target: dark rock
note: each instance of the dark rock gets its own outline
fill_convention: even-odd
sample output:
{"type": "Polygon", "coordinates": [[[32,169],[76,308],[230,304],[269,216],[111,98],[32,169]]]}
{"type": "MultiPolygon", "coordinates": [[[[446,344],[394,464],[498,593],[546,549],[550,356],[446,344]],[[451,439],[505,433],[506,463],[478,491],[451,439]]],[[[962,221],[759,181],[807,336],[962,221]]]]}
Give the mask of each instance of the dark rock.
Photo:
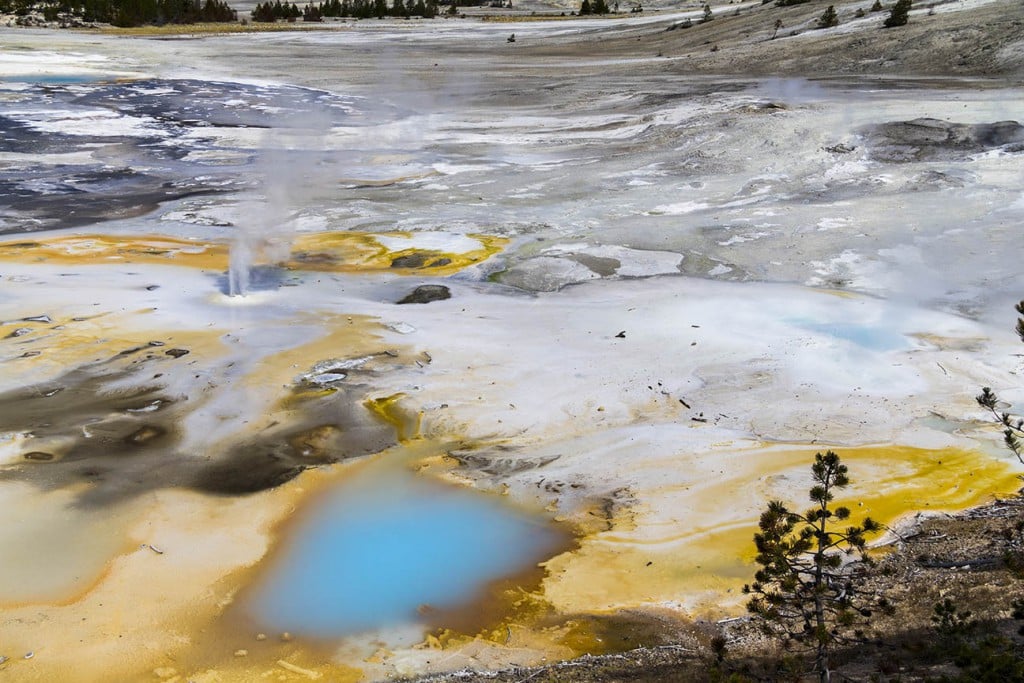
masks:
{"type": "Polygon", "coordinates": [[[421,252],[416,252],[394,258],[391,263],[390,268],[421,268],[426,265],[429,255],[421,252]]]}
{"type": "Polygon", "coordinates": [[[42,462],[53,460],[55,456],[51,453],[36,451],[25,453],[23,457],[27,460],[42,462]]]}
{"type": "Polygon", "coordinates": [[[451,298],[451,294],[449,288],[443,285],[422,285],[417,287],[407,296],[397,302],[399,304],[424,304],[432,302],[451,298]]]}
{"type": "Polygon", "coordinates": [[[1010,147],[1013,152],[1024,140],[1024,126],[1015,121],[975,124],[964,124],[928,118],[920,118],[908,121],[890,122],[869,127],[865,133],[871,144],[871,156],[876,159],[889,162],[956,159],[967,155],[1003,147],[1010,147]]]}
{"type": "Polygon", "coordinates": [[[391,268],[402,268],[417,269],[427,267],[442,267],[451,263],[451,259],[444,257],[439,258],[434,254],[427,252],[416,252],[397,257],[391,261],[391,268]]]}
{"type": "Polygon", "coordinates": [[[174,358],[179,358],[188,354],[190,350],[178,348],[173,348],[166,351],[165,350],[165,354],[174,358]]]}

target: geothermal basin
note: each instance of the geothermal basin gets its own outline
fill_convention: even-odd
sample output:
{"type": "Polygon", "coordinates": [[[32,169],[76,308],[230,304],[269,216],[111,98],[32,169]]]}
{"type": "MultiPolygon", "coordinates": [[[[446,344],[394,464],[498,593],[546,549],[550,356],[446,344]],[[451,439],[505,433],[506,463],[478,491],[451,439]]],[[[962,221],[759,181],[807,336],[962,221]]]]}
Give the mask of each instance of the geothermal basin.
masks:
{"type": "Polygon", "coordinates": [[[1011,403],[1023,399],[1012,306],[1024,291],[1016,247],[1024,206],[1018,148],[984,128],[1019,116],[1020,88],[972,80],[772,79],[692,76],[681,61],[591,53],[591,30],[624,41],[647,24],[613,20],[515,23],[516,46],[575,45],[571,53],[502,52],[509,25],[452,21],[433,32],[390,22],[323,31],[164,39],[39,31],[8,32],[0,67],[3,205],[0,209],[0,500],[6,513],[0,569],[0,640],[5,670],[18,680],[371,680],[443,670],[532,664],[612,649],[616,614],[649,615],[659,623],[742,614],[741,587],[753,574],[753,531],[768,499],[803,502],[815,451],[837,449],[854,480],[843,502],[890,525],[920,511],[962,509],[1016,489],[1021,468],[972,397],[987,385],[1011,403]],[[970,144],[942,145],[950,129],[970,144]]]}

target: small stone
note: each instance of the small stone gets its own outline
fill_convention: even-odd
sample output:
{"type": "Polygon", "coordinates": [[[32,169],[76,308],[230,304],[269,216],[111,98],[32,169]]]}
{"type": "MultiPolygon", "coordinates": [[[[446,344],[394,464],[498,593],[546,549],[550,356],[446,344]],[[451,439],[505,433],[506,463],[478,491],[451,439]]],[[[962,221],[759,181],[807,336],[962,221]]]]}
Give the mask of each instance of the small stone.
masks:
{"type": "Polygon", "coordinates": [[[239,649],[234,652],[234,656],[237,657],[244,657],[248,655],[248,650],[244,649],[239,649]]]}
{"type": "Polygon", "coordinates": [[[51,323],[52,319],[47,315],[41,315],[37,316],[33,316],[24,318],[23,321],[26,322],[51,323]]]}
{"type": "Polygon", "coordinates": [[[17,328],[8,335],[7,334],[7,338],[15,338],[23,336],[29,334],[33,331],[31,328],[17,328]]]}
{"type": "Polygon", "coordinates": [[[267,635],[264,633],[257,633],[255,637],[256,641],[264,641],[267,639],[267,635]]]}
{"type": "Polygon", "coordinates": [[[159,289],[160,285],[149,285],[144,288],[148,291],[155,291],[153,290],[159,289]]]}
{"type": "Polygon", "coordinates": [[[28,351],[24,353],[23,353],[21,357],[24,358],[28,358],[38,356],[42,353],[39,351],[28,351]]]}
{"type": "Polygon", "coordinates": [[[309,378],[309,382],[321,386],[344,380],[348,376],[343,373],[324,373],[309,378]]]}
{"type": "Polygon", "coordinates": [[[179,358],[186,355],[190,353],[190,351],[186,349],[177,348],[173,348],[166,351],[165,350],[165,354],[174,358],[179,358]]]}
{"type": "Polygon", "coordinates": [[[148,346],[155,347],[161,347],[165,345],[165,343],[161,341],[157,341],[156,340],[148,342],[148,346]]]}
{"type": "Polygon", "coordinates": [[[143,445],[165,434],[167,430],[162,427],[150,425],[145,425],[140,428],[125,438],[125,442],[134,445],[143,445]]]}
{"type": "Polygon", "coordinates": [[[293,635],[289,632],[285,632],[280,635],[280,640],[283,642],[289,642],[293,640],[293,635]]]}
{"type": "Polygon", "coordinates": [[[443,285],[420,285],[405,297],[397,302],[399,304],[426,304],[434,301],[445,300],[451,298],[451,294],[449,288],[443,285]]]}

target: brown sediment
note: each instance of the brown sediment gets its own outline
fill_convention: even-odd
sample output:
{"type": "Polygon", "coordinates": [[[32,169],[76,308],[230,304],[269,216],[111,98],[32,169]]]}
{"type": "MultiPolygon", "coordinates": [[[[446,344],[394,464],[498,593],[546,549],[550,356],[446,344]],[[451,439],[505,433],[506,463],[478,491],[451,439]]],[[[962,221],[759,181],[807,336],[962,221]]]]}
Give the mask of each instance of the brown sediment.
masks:
{"type": "MultiPolygon", "coordinates": [[[[352,231],[296,235],[292,241],[290,257],[276,264],[287,269],[332,272],[385,272],[449,275],[489,258],[503,249],[509,239],[488,235],[466,235],[480,244],[478,248],[463,252],[448,252],[414,247],[414,232],[373,233],[352,231]],[[391,251],[377,240],[378,236],[410,239],[410,248],[391,251]]],[[[161,264],[224,271],[229,267],[229,247],[227,243],[194,241],[161,236],[110,236],[94,234],[61,236],[43,240],[0,243],[0,259],[31,263],[92,264],[96,263],[161,264]]]]}

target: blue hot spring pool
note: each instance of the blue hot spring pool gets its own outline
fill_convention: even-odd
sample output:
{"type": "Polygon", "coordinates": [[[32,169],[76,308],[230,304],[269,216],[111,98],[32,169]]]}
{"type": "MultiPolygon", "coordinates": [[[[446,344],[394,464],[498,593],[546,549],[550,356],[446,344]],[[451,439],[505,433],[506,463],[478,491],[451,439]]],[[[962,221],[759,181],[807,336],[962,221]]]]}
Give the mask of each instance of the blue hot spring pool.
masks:
{"type": "Polygon", "coordinates": [[[527,570],[566,547],[566,535],[555,529],[549,519],[513,508],[498,497],[443,484],[416,475],[400,467],[375,464],[320,498],[292,530],[257,589],[249,612],[265,627],[324,639],[422,622],[419,612],[424,605],[438,610],[459,609],[483,597],[486,584],[527,570]]]}
{"type": "Polygon", "coordinates": [[[887,351],[905,349],[910,345],[907,337],[891,327],[843,322],[818,323],[801,319],[794,322],[802,328],[848,342],[865,349],[873,351],[887,351]]]}

